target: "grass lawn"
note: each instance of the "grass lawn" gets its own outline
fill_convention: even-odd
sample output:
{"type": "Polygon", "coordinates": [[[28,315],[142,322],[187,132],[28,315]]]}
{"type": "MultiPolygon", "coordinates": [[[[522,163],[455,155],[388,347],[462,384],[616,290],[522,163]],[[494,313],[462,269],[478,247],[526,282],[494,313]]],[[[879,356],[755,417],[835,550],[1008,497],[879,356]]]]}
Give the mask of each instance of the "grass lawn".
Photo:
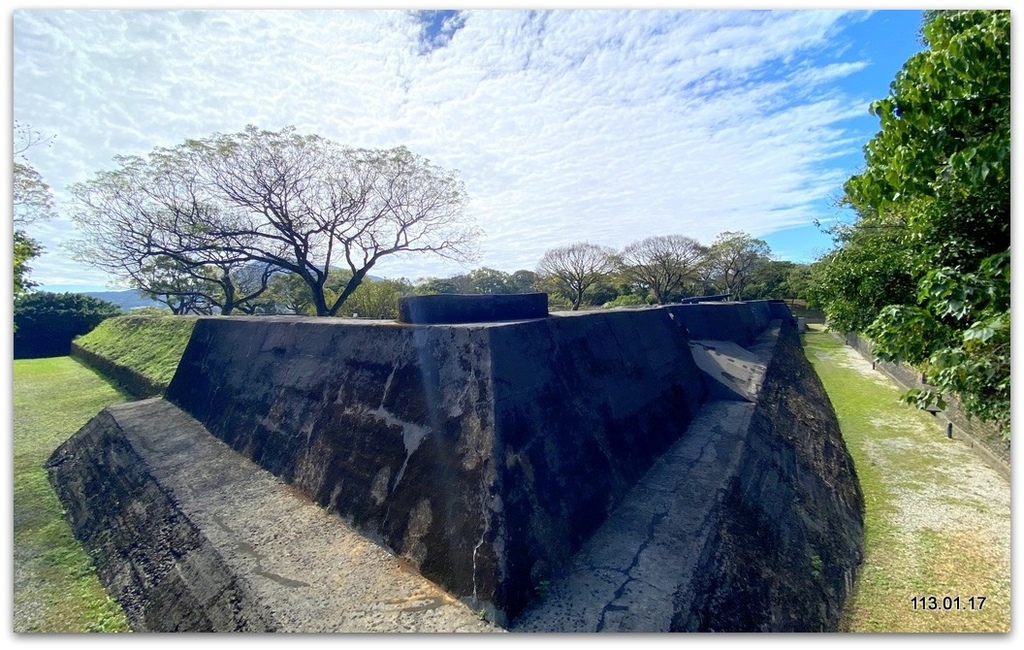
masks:
{"type": "Polygon", "coordinates": [[[985,465],[960,441],[946,439],[944,426],[928,414],[900,402],[901,390],[845,344],[817,326],[805,336],[805,352],[820,376],[834,406],[847,445],[854,460],[866,502],[865,560],[853,596],[847,607],[844,628],[853,632],[1009,632],[1010,623],[1010,486],[993,470],[985,465]],[[929,608],[935,595],[935,609],[929,608]]]}
{"type": "Polygon", "coordinates": [[[67,633],[128,631],[127,621],[116,602],[108,598],[97,578],[89,557],[74,537],[63,516],[61,505],[48,481],[44,465],[52,451],[107,405],[123,402],[128,398],[98,375],[69,357],[13,361],[13,515],[14,586],[13,593],[13,629],[15,633],[30,632],[67,633]]]}

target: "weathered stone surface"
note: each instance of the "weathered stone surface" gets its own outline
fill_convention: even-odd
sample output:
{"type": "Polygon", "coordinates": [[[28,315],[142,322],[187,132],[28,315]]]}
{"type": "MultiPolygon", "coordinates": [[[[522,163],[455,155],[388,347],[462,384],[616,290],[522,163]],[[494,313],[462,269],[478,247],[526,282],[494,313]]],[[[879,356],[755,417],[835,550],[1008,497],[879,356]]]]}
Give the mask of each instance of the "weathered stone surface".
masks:
{"type": "MultiPolygon", "coordinates": [[[[733,342],[741,346],[750,345],[772,319],[782,317],[773,313],[772,303],[768,301],[752,301],[750,302],[730,302],[669,305],[664,307],[686,331],[689,338],[695,340],[707,339],[733,342]]],[[[788,313],[783,303],[782,308],[788,313]]]]}
{"type": "Polygon", "coordinates": [[[214,438],[195,420],[165,400],[153,399],[107,408],[54,454],[48,466],[76,534],[93,553],[103,585],[124,607],[134,632],[208,632],[472,632],[499,631],[457,600],[407,567],[405,561],[359,534],[338,517],[328,513],[295,490],[214,438]]]}
{"type": "Polygon", "coordinates": [[[695,305],[573,314],[513,322],[437,326],[287,317],[199,319],[166,399],[107,409],[54,455],[51,473],[78,534],[109,568],[100,575],[141,612],[168,610],[174,629],[405,630],[472,629],[454,596],[514,631],[832,630],[858,562],[863,535],[862,498],[830,404],[801,350],[789,311],[781,302],[750,305],[695,305]],[[450,595],[440,599],[397,577],[428,578],[450,595]],[[214,584],[236,608],[211,620],[214,584]],[[703,307],[716,308],[713,327],[699,322],[703,307]],[[356,606],[361,599],[388,604],[383,610],[356,606]],[[195,562],[178,562],[179,546],[195,562]],[[323,563],[328,574],[308,573],[323,563]]]}
{"type": "Polygon", "coordinates": [[[505,597],[513,614],[589,537],[653,463],[683,432],[708,396],[684,338],[663,310],[641,310],[558,317],[491,331],[497,469],[503,511],[493,522],[504,532],[494,543],[504,545],[504,561],[498,568],[508,591],[505,597]]]}
{"type": "Polygon", "coordinates": [[[501,324],[424,326],[314,319],[223,318],[199,319],[166,398],[193,415],[219,438],[408,559],[427,577],[478,607],[488,608],[499,622],[515,614],[544,579],[580,546],[660,454],[681,436],[707,394],[684,337],[663,309],[566,316],[501,324]]]}
{"type": "Polygon", "coordinates": [[[826,395],[801,350],[792,324],[778,319],[741,357],[764,379],[763,393],[755,404],[738,395],[706,403],[682,438],[665,453],[559,575],[510,627],[511,631],[599,632],[744,631],[836,631],[842,606],[860,562],[863,537],[863,499],[826,395]]]}
{"type": "Polygon", "coordinates": [[[717,399],[755,401],[763,380],[765,367],[755,354],[731,341],[711,340],[692,340],[690,346],[696,365],[703,371],[705,382],[711,395],[717,399]]]}
{"type": "Polygon", "coordinates": [[[678,600],[672,629],[684,631],[763,631],[796,632],[835,631],[862,557],[864,501],[851,457],[846,449],[832,406],[817,375],[804,356],[793,322],[784,321],[754,409],[739,465],[724,490],[721,515],[714,538],[713,552],[703,570],[678,600]]]}
{"type": "Polygon", "coordinates": [[[532,293],[528,294],[445,294],[401,297],[399,301],[399,321],[412,324],[449,324],[494,322],[544,318],[548,316],[548,297],[546,293],[532,293]]]}
{"type": "Polygon", "coordinates": [[[120,602],[133,629],[140,632],[205,631],[275,631],[279,625],[246,582],[237,578],[210,542],[176,505],[173,498],[151,473],[110,409],[105,409],[56,450],[48,462],[49,476],[66,510],[73,531],[92,555],[100,578],[109,594],[120,602]]]}
{"type": "Polygon", "coordinates": [[[676,609],[675,595],[703,571],[711,552],[710,539],[720,514],[724,478],[735,473],[742,452],[743,436],[755,406],[749,402],[716,400],[703,407],[687,433],[661,458],[566,567],[508,629],[517,632],[671,632],[676,609]]]}

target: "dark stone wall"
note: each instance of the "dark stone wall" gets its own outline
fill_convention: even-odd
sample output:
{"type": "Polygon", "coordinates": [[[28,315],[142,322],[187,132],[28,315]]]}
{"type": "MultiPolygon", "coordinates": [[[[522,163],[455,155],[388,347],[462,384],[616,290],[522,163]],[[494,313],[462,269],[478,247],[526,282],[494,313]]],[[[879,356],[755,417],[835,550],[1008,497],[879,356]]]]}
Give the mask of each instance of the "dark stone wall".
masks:
{"type": "Polygon", "coordinates": [[[457,595],[479,594],[488,601],[494,588],[493,559],[478,551],[479,540],[490,533],[488,504],[494,488],[489,363],[485,334],[478,328],[420,328],[382,323],[355,323],[324,319],[262,318],[199,319],[165,398],[191,414],[226,443],[398,553],[411,559],[423,574],[457,595]]]}
{"type": "Polygon", "coordinates": [[[800,632],[837,631],[843,607],[862,559],[864,502],[855,471],[826,392],[804,354],[794,325],[784,320],[751,421],[741,461],[725,495],[704,568],[689,591],[699,595],[674,617],[673,628],[680,631],[753,631],[800,632]]]}
{"type": "Polygon", "coordinates": [[[399,321],[404,323],[419,324],[446,324],[492,322],[544,318],[548,316],[548,295],[544,293],[530,293],[528,294],[444,294],[402,297],[399,301],[399,321]]]}
{"type": "Polygon", "coordinates": [[[119,601],[134,632],[273,632],[277,627],[266,607],[254,598],[248,588],[240,582],[197,528],[178,510],[171,496],[156,481],[124,437],[117,422],[107,411],[103,411],[54,452],[47,464],[49,477],[64,507],[73,532],[92,555],[100,579],[110,596],[119,601]]]}
{"type": "Polygon", "coordinates": [[[497,621],[516,614],[538,584],[575,551],[661,453],[682,434],[707,394],[679,326],[661,309],[566,316],[504,324],[425,326],[295,318],[199,319],[165,398],[189,413],[225,442],[408,559],[426,576],[454,594],[493,609],[497,621]]]}
{"type": "Polygon", "coordinates": [[[753,301],[744,303],[734,302],[669,305],[663,307],[683,328],[691,340],[725,340],[734,342],[742,346],[750,345],[773,318],[782,318],[773,314],[772,305],[769,301],[753,301]]]}
{"type": "Polygon", "coordinates": [[[659,456],[684,433],[707,394],[682,332],[664,310],[615,311],[553,317],[537,322],[490,330],[494,381],[496,452],[502,510],[497,522],[505,532],[501,535],[504,583],[508,590],[501,599],[514,614],[535,594],[539,584],[551,576],[597,528],[659,456]]]}
{"type": "MultiPolygon", "coordinates": [[[[217,437],[404,558],[429,579],[504,626],[598,528],[657,459],[684,437],[697,412],[711,399],[692,354],[688,334],[748,344],[769,325],[755,346],[757,357],[770,360],[749,421],[727,466],[704,483],[727,482],[725,492],[696,496],[711,515],[700,523],[702,541],[679,539],[679,545],[698,544],[701,570],[677,591],[672,630],[834,630],[861,554],[864,504],[829,401],[802,351],[791,318],[769,322],[776,306],[766,302],[753,305],[744,317],[742,305],[691,305],[714,308],[712,327],[699,324],[701,311],[678,307],[569,314],[516,323],[428,326],[291,317],[199,318],[166,397],[217,437]]],[[[134,630],[169,629],[196,615],[188,629],[249,630],[274,628],[188,520],[183,519],[142,463],[110,430],[119,426],[104,412],[54,454],[49,471],[77,535],[102,554],[111,574],[100,576],[128,607],[134,630]],[[197,583],[171,570],[182,552],[210,565],[197,583]],[[229,598],[240,618],[226,620],[210,598],[229,598]]]]}

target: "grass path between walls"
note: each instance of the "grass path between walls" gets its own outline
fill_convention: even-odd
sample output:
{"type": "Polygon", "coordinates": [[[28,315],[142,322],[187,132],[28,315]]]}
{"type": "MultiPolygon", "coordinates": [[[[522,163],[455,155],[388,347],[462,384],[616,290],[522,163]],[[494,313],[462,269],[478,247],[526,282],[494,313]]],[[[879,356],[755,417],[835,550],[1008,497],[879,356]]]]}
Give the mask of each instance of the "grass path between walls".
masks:
{"type": "Polygon", "coordinates": [[[126,396],[94,372],[70,357],[13,360],[13,632],[67,633],[130,631],[120,606],[107,596],[97,577],[88,555],[74,537],[63,516],[61,504],[49,483],[44,465],[54,449],[106,406],[126,401],[126,396]]]}
{"type": "Polygon", "coordinates": [[[900,402],[901,389],[845,343],[816,325],[804,336],[805,352],[821,378],[835,408],[846,443],[855,463],[866,501],[866,527],[865,560],[852,597],[847,606],[843,629],[852,632],[1008,632],[1010,628],[1010,483],[983,462],[962,441],[946,438],[944,426],[929,414],[900,402]]]}

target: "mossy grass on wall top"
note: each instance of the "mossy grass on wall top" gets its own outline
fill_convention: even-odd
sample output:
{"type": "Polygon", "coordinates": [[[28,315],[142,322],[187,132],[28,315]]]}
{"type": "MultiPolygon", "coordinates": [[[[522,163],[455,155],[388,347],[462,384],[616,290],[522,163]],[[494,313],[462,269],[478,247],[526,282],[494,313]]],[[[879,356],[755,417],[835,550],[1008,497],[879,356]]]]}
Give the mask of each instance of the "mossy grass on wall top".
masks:
{"type": "Polygon", "coordinates": [[[105,320],[90,333],[76,339],[75,343],[83,349],[136,372],[155,383],[166,386],[173,376],[189,339],[197,317],[192,316],[156,315],[128,315],[105,320]]]}

